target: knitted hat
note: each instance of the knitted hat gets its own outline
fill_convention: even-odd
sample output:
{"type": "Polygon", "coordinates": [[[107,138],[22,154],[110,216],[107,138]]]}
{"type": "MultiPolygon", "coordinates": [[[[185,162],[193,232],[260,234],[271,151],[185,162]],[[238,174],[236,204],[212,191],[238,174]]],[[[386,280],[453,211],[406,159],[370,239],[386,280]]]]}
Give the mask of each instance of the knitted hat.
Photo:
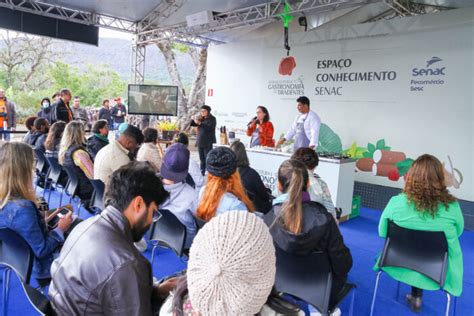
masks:
{"type": "Polygon", "coordinates": [[[175,182],[181,182],[185,180],[188,174],[189,162],[190,157],[190,153],[186,146],[180,143],[175,143],[166,150],[160,172],[163,178],[171,180],[175,182]]]}
{"type": "Polygon", "coordinates": [[[190,250],[187,273],[188,288],[190,300],[194,310],[199,311],[201,315],[252,315],[257,314],[265,303],[270,293],[275,280],[276,267],[275,248],[268,228],[261,219],[249,212],[237,211],[230,211],[212,219],[199,231],[194,240],[190,250]]]}
{"type": "Polygon", "coordinates": [[[237,169],[237,161],[235,153],[230,149],[226,147],[216,147],[207,154],[206,161],[206,168],[209,173],[215,176],[220,177],[226,179],[230,177],[237,169]]]}

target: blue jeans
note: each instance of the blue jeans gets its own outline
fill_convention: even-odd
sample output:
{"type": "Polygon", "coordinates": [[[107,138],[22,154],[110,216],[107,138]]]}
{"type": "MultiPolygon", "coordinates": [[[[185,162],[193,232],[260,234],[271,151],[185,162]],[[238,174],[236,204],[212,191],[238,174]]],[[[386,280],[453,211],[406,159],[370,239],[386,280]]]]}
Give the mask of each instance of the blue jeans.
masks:
{"type": "MultiPolygon", "coordinates": [[[[2,126],[0,129],[0,140],[2,140],[2,139],[6,141],[9,141],[10,139],[10,133],[8,132],[4,132],[4,128],[2,126]]],[[[7,131],[10,131],[10,128],[7,128],[7,131]]]]}

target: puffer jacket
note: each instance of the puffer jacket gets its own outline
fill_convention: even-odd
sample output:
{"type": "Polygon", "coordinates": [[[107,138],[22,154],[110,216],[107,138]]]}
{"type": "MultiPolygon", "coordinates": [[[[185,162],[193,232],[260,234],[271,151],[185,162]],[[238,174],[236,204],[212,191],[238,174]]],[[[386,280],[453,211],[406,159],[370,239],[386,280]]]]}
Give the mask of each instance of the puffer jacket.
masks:
{"type": "Polygon", "coordinates": [[[343,238],[333,216],[328,212],[322,204],[311,201],[302,203],[303,211],[303,226],[300,234],[293,234],[285,229],[277,217],[276,224],[272,225],[281,210],[282,204],[278,204],[274,205],[273,210],[266,214],[264,218],[265,223],[270,227],[270,232],[276,245],[284,251],[298,255],[305,255],[315,251],[321,251],[327,253],[331,264],[334,278],[339,281],[345,281],[352,266],[352,257],[350,252],[344,243],[343,238]]]}

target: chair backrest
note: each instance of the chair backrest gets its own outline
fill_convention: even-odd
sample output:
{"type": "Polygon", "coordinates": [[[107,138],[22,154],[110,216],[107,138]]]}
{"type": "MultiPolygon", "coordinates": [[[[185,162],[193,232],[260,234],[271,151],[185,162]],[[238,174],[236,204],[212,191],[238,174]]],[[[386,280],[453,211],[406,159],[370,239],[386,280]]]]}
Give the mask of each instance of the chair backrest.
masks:
{"type": "Polygon", "coordinates": [[[314,306],[323,314],[328,313],[330,296],[332,284],[332,275],[330,263],[327,254],[320,252],[315,252],[304,256],[300,256],[288,253],[277,247],[276,248],[276,274],[275,287],[277,291],[285,293],[298,298],[314,306]]]}
{"type": "Polygon", "coordinates": [[[45,171],[44,169],[48,167],[49,167],[48,163],[44,154],[42,150],[38,149],[34,149],[35,156],[36,160],[36,165],[35,167],[38,173],[41,173],[45,171]]]}
{"type": "Polygon", "coordinates": [[[75,196],[77,192],[79,185],[79,179],[74,168],[66,167],[63,166],[63,170],[64,169],[68,176],[68,182],[65,189],[66,193],[71,196],[75,196]]]}
{"type": "Polygon", "coordinates": [[[101,211],[105,208],[104,205],[104,198],[105,184],[99,179],[94,179],[90,181],[94,189],[93,198],[92,200],[91,198],[91,203],[90,207],[96,210],[100,210],[101,211]]]}
{"type": "Polygon", "coordinates": [[[48,174],[48,178],[51,179],[53,183],[57,183],[59,180],[63,171],[63,169],[61,165],[59,163],[58,159],[54,157],[46,157],[46,159],[50,167],[49,173],[48,174]]]}
{"type": "Polygon", "coordinates": [[[33,252],[27,242],[13,230],[6,228],[0,228],[0,265],[10,268],[16,273],[22,282],[29,283],[32,271],[34,255],[33,252]]]}
{"type": "Polygon", "coordinates": [[[177,219],[175,215],[168,210],[164,209],[158,210],[162,215],[160,219],[153,223],[150,233],[150,241],[157,241],[161,245],[165,246],[172,249],[178,257],[181,257],[183,254],[186,237],[186,227],[177,219]]]}
{"type": "Polygon", "coordinates": [[[206,223],[207,222],[202,219],[198,217],[194,214],[193,215],[192,213],[193,217],[196,227],[197,230],[201,229],[206,223]]]}
{"type": "Polygon", "coordinates": [[[379,263],[379,267],[392,266],[405,268],[416,271],[428,277],[443,287],[446,275],[448,259],[448,247],[445,234],[441,231],[428,231],[414,230],[401,227],[397,225],[393,222],[389,220],[387,235],[384,248],[379,263]]]}

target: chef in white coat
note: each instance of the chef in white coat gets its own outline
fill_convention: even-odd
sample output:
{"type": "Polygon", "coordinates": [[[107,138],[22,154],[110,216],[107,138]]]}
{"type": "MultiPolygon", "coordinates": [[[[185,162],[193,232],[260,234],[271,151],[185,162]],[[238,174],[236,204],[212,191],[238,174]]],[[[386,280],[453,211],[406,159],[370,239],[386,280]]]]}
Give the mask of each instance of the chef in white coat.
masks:
{"type": "Polygon", "coordinates": [[[295,119],[290,130],[286,134],[278,143],[278,146],[289,140],[295,138],[294,146],[294,150],[303,147],[308,147],[316,149],[318,145],[320,125],[321,125],[321,119],[315,112],[310,110],[310,100],[306,96],[302,96],[297,99],[297,108],[300,113],[295,119]]]}

